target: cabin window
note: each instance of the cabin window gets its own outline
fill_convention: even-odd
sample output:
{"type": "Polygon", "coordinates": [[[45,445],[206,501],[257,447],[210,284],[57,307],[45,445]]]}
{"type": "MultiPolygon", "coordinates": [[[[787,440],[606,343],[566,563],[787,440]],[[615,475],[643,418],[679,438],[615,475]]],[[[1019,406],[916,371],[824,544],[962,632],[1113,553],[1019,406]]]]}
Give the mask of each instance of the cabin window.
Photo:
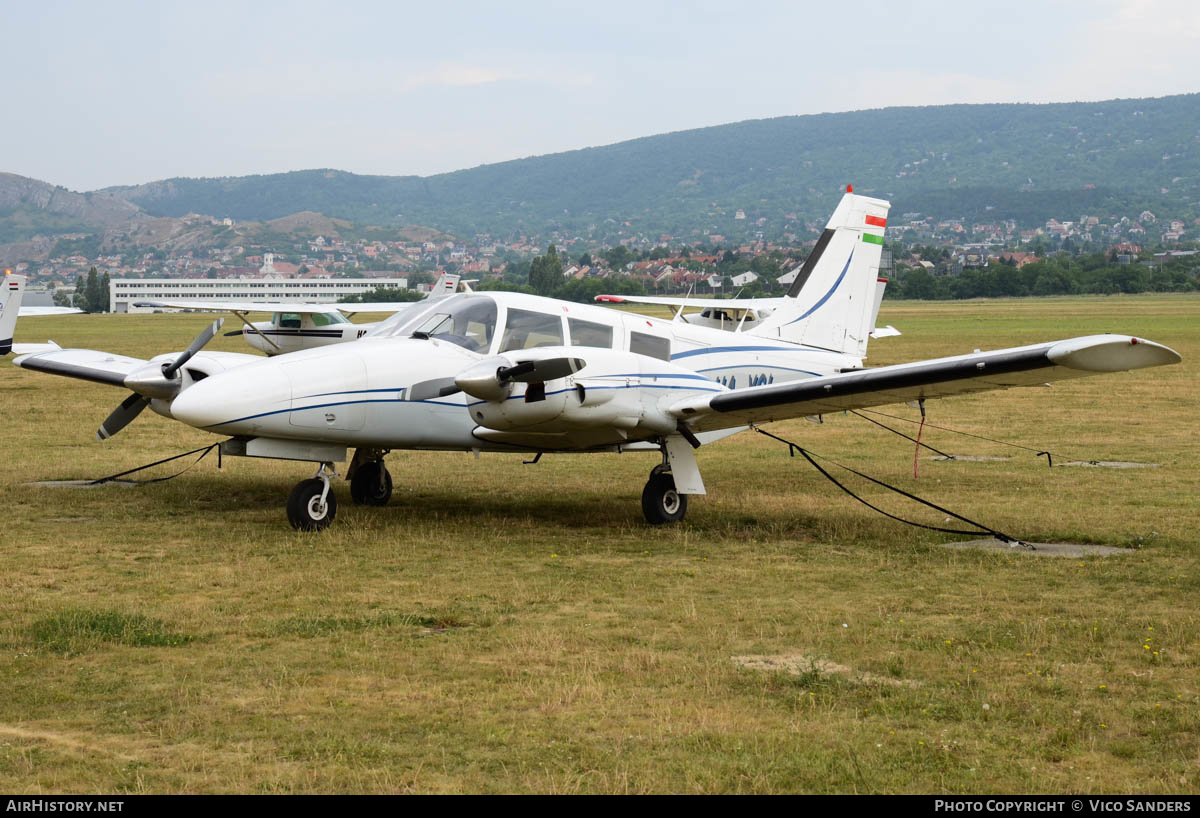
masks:
{"type": "Polygon", "coordinates": [[[670,339],[637,332],[631,332],[630,352],[666,361],[670,360],[670,339]]]}
{"type": "Polygon", "coordinates": [[[300,314],[284,313],[278,313],[274,316],[277,320],[277,326],[281,328],[290,329],[301,329],[302,321],[300,314]]]}
{"type": "Polygon", "coordinates": [[[567,318],[570,332],[571,345],[575,346],[605,348],[612,349],[613,328],[608,325],[571,318],[567,318]]]}
{"type": "Polygon", "coordinates": [[[558,316],[510,308],[507,315],[507,322],[499,352],[550,346],[563,346],[562,322],[558,316]]]}
{"type": "Polygon", "coordinates": [[[339,313],[313,313],[311,316],[313,324],[319,327],[347,323],[347,319],[339,313]]]}

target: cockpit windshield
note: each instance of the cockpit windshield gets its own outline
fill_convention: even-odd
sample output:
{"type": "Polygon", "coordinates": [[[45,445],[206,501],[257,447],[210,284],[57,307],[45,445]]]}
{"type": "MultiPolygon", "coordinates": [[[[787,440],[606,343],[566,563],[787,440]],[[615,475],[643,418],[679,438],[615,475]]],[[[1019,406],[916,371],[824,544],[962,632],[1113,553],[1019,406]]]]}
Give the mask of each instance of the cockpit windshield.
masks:
{"type": "Polygon", "coordinates": [[[376,324],[364,337],[406,337],[412,333],[411,325],[418,319],[431,313],[436,308],[440,308],[448,299],[456,296],[437,296],[413,303],[412,305],[395,313],[388,318],[376,324]]]}
{"type": "Polygon", "coordinates": [[[419,317],[412,328],[412,333],[420,333],[428,337],[450,342],[475,352],[487,352],[490,348],[497,324],[497,307],[494,300],[485,296],[459,295],[447,299],[445,303],[419,317]]]}

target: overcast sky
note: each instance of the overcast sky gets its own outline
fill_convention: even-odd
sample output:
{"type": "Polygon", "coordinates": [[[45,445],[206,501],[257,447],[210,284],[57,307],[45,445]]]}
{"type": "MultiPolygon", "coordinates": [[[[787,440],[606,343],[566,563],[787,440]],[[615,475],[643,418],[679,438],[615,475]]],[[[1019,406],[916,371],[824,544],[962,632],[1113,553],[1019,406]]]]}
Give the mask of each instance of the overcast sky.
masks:
{"type": "Polygon", "coordinates": [[[606,0],[590,2],[259,2],[73,2],[0,0],[0,103],[6,112],[0,131],[0,169],[83,190],[177,176],[223,176],[330,167],[362,173],[425,175],[521,157],[597,145],[658,133],[756,118],[890,106],[978,102],[1049,102],[1176,94],[1200,90],[1200,3],[1195,0],[1125,0],[970,2],[803,2],[606,0]]]}

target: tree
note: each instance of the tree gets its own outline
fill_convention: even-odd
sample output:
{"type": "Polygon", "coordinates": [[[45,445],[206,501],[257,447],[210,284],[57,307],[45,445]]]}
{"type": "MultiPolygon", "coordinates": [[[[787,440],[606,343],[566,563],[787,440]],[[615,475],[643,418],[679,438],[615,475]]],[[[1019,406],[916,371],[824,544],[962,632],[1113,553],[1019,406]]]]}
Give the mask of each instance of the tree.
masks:
{"type": "Polygon", "coordinates": [[[101,278],[101,311],[106,313],[111,311],[111,295],[110,276],[106,271],[101,278]]]}
{"type": "Polygon", "coordinates": [[[85,280],[81,272],[76,279],[74,293],[72,297],[71,306],[77,309],[86,310],[87,306],[85,280]]]}
{"type": "Polygon", "coordinates": [[[531,264],[529,276],[529,285],[540,295],[550,295],[563,281],[563,268],[562,263],[558,256],[555,245],[551,243],[545,255],[536,257],[531,264]]]}
{"type": "Polygon", "coordinates": [[[85,288],[85,312],[92,313],[100,312],[102,309],[100,285],[96,267],[92,266],[88,273],[85,288]]]}

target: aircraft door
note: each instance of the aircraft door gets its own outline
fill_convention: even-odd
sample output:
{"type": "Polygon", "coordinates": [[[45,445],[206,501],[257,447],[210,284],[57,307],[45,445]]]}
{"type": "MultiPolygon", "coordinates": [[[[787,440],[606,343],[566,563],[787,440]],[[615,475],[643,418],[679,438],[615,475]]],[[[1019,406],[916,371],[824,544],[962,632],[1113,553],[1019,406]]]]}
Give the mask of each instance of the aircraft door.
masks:
{"type": "Polygon", "coordinates": [[[365,424],[367,404],[360,401],[369,396],[361,392],[366,382],[366,368],[360,359],[339,355],[330,355],[294,363],[284,363],[284,369],[292,384],[292,411],[289,416],[291,425],[312,429],[325,429],[345,431],[359,431],[365,424]]]}

